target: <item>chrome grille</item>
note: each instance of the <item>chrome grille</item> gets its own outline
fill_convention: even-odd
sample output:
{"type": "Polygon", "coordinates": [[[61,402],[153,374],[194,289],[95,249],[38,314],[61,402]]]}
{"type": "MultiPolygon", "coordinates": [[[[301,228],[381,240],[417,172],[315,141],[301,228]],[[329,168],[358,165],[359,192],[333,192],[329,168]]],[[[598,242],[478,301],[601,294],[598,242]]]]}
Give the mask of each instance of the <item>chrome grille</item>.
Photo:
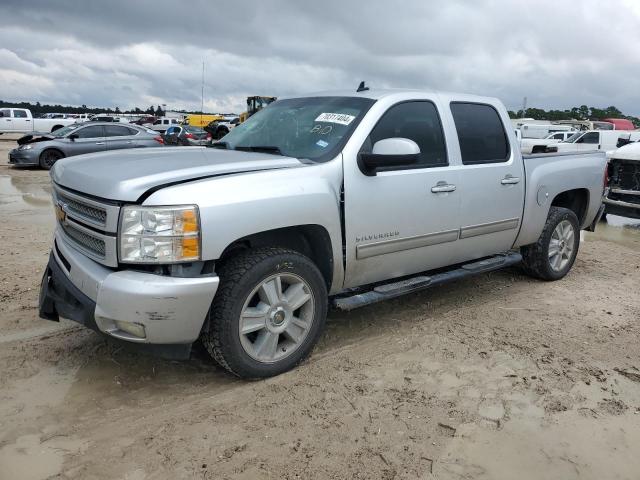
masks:
{"type": "Polygon", "coordinates": [[[58,193],[58,198],[65,204],[67,211],[74,213],[78,216],[82,217],[100,225],[104,226],[106,223],[107,214],[106,210],[85,204],[70,198],[63,194],[58,193]]]}
{"type": "Polygon", "coordinates": [[[78,244],[80,247],[88,250],[95,255],[104,258],[106,253],[106,247],[104,241],[80,230],[68,223],[62,222],[60,224],[65,234],[78,244]]]}
{"type": "Polygon", "coordinates": [[[61,240],[80,251],[88,257],[108,267],[118,267],[117,250],[117,232],[120,207],[117,203],[106,200],[100,200],[67,190],[54,182],[53,187],[54,206],[56,206],[56,213],[61,240]]]}

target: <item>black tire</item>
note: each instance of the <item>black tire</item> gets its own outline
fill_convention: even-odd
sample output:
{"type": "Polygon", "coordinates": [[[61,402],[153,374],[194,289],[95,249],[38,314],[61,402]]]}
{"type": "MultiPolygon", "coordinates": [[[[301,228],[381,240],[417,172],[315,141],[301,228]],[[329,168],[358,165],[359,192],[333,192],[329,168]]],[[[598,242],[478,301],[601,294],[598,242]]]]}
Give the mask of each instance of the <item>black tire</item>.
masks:
{"type": "Polygon", "coordinates": [[[229,130],[225,128],[218,128],[218,129],[215,134],[215,140],[219,140],[229,133],[229,130]]]}
{"type": "MultiPolygon", "coordinates": [[[[323,277],[315,264],[307,257],[295,251],[281,248],[261,248],[244,252],[224,262],[219,269],[220,285],[213,301],[209,316],[208,330],[202,333],[202,341],[207,350],[217,363],[230,372],[240,377],[249,379],[271,377],[292,369],[309,355],[324,330],[327,312],[327,288],[323,277]],[[293,275],[303,279],[310,291],[313,314],[306,335],[295,349],[282,359],[270,362],[264,362],[254,359],[243,346],[240,336],[240,318],[246,301],[250,301],[251,295],[257,287],[275,275],[293,275]]],[[[285,348],[280,349],[280,339],[284,337],[278,336],[276,350],[286,352],[285,348]]]]}
{"type": "Polygon", "coordinates": [[[39,158],[39,163],[40,167],[46,170],[50,170],[50,169],[59,159],[64,158],[64,156],[61,151],[50,149],[42,152],[39,158]]]}
{"type": "Polygon", "coordinates": [[[544,280],[550,281],[562,279],[569,271],[572,267],[578,252],[580,240],[580,231],[578,218],[572,210],[560,207],[551,207],[543,230],[538,240],[535,244],[525,246],[520,249],[523,257],[523,265],[525,272],[531,276],[544,280]],[[572,246],[568,243],[566,243],[567,248],[572,248],[571,252],[568,256],[566,264],[559,268],[553,268],[551,260],[549,256],[549,249],[554,231],[558,225],[565,221],[569,222],[573,230],[572,246]]]}

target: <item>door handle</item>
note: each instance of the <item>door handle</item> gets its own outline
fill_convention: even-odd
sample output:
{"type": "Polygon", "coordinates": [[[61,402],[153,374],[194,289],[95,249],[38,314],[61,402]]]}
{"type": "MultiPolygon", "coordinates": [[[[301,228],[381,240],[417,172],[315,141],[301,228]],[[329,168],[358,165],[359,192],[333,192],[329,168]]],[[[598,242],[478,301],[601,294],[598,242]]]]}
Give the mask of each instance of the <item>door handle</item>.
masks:
{"type": "Polygon", "coordinates": [[[105,145],[105,142],[96,142],[95,145],[105,145]]]}
{"type": "Polygon", "coordinates": [[[501,180],[501,184],[506,185],[518,184],[520,182],[520,178],[518,177],[514,177],[510,175],[507,175],[501,180]]]}
{"type": "Polygon", "coordinates": [[[456,190],[456,186],[452,184],[448,184],[443,181],[441,181],[431,188],[431,192],[434,193],[439,193],[452,192],[456,190]]]}
{"type": "Polygon", "coordinates": [[[28,122],[32,121],[29,119],[24,120],[27,122],[28,122]]]}

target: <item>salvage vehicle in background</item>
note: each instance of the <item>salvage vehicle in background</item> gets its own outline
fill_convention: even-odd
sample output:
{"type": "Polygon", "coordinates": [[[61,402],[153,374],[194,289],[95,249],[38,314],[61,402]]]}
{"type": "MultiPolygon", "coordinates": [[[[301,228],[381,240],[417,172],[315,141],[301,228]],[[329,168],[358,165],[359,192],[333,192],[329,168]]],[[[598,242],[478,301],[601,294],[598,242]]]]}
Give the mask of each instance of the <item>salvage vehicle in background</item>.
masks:
{"type": "Polygon", "coordinates": [[[624,146],[611,153],[608,166],[609,188],[604,203],[606,207],[605,213],[640,219],[640,143],[636,142],[624,146]]]}
{"type": "Polygon", "coordinates": [[[111,150],[162,146],[162,139],[157,132],[135,125],[120,125],[112,123],[89,122],[81,124],[73,124],[45,135],[27,135],[18,140],[18,148],[9,151],[9,164],[17,166],[39,166],[45,169],[49,169],[61,158],[84,154],[111,150]]]}
{"type": "Polygon", "coordinates": [[[239,120],[241,123],[245,121],[250,117],[273,102],[277,100],[277,97],[267,96],[251,96],[247,98],[247,110],[239,115],[239,120]]]}
{"type": "Polygon", "coordinates": [[[212,137],[210,133],[200,128],[187,125],[182,126],[170,126],[162,136],[165,145],[199,146],[203,146],[211,142],[212,137]]]}
{"type": "Polygon", "coordinates": [[[204,129],[211,134],[214,139],[220,139],[226,135],[230,131],[238,125],[240,124],[240,118],[236,116],[234,117],[213,121],[207,125],[204,129]]]}
{"type": "Polygon", "coordinates": [[[338,309],[349,310],[479,273],[519,264],[536,279],[559,280],[569,272],[578,253],[580,230],[593,229],[603,210],[605,155],[599,152],[522,157],[506,110],[498,99],[460,94],[407,91],[374,91],[361,86],[357,92],[344,91],[280,100],[255,114],[210,148],[129,151],[63,160],[54,166],[51,173],[57,221],[54,243],[41,285],[39,315],[47,319],[68,318],[126,344],[176,358],[188,357],[192,343],[199,339],[219,365],[242,378],[268,377],[287,371],[306,358],[322,334],[329,304],[338,309]]]}
{"type": "Polygon", "coordinates": [[[47,133],[55,131],[67,125],[73,124],[76,120],[73,118],[33,118],[30,110],[21,108],[0,108],[0,134],[7,133],[20,133],[43,132],[47,133]]]}
{"type": "Polygon", "coordinates": [[[577,129],[570,125],[555,124],[549,123],[544,124],[542,123],[525,123],[519,126],[523,138],[535,138],[539,139],[546,138],[551,134],[559,132],[570,132],[574,133],[578,131],[577,129]]]}
{"type": "Polygon", "coordinates": [[[566,140],[557,144],[557,152],[564,152],[588,151],[595,150],[608,151],[617,149],[620,138],[630,139],[635,142],[640,136],[640,132],[634,132],[615,130],[590,130],[583,132],[577,132],[566,140]]]}
{"type": "Polygon", "coordinates": [[[160,133],[164,133],[170,126],[179,125],[180,123],[177,118],[161,117],[151,123],[147,123],[142,125],[144,127],[155,131],[160,133]]]}
{"type": "Polygon", "coordinates": [[[571,137],[576,131],[557,132],[549,135],[543,139],[531,138],[522,139],[520,130],[516,128],[516,136],[520,142],[521,150],[522,154],[532,154],[553,152],[558,150],[554,146],[554,145],[571,137]]]}

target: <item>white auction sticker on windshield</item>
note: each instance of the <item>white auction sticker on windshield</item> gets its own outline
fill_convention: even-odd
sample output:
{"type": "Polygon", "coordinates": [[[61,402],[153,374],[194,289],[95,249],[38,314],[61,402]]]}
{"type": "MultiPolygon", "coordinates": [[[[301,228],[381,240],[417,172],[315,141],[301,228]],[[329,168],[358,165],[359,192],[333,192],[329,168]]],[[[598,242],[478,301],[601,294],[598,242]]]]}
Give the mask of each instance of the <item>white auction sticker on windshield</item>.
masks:
{"type": "Polygon", "coordinates": [[[356,117],[351,115],[346,114],[332,113],[322,113],[314,120],[317,122],[322,122],[335,123],[343,125],[349,125],[356,117]]]}

